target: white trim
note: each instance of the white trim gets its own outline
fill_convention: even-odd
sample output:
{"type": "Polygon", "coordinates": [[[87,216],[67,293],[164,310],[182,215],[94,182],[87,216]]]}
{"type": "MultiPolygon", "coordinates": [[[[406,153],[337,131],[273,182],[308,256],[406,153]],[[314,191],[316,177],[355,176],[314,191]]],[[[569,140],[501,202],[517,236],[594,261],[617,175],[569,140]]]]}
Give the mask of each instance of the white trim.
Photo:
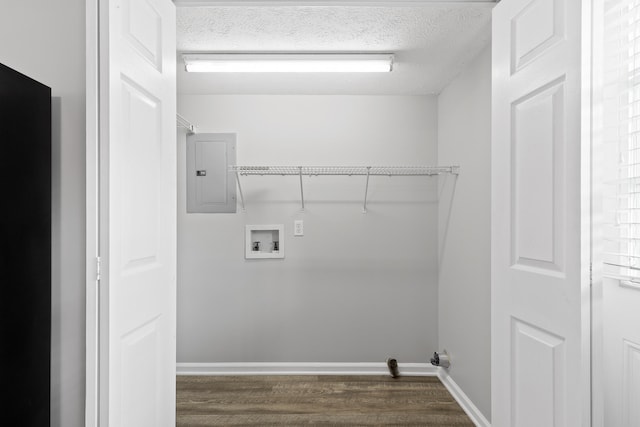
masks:
{"type": "Polygon", "coordinates": [[[581,273],[580,282],[581,294],[581,388],[580,405],[582,409],[581,427],[592,427],[593,401],[594,395],[592,391],[592,339],[593,329],[592,318],[593,304],[592,285],[593,245],[593,228],[594,224],[593,205],[594,200],[592,151],[594,147],[593,143],[594,95],[593,62],[594,57],[593,22],[593,0],[583,0],[581,11],[581,64],[580,73],[581,83],[581,191],[581,240],[580,251],[581,273]]]}
{"type": "Polygon", "coordinates": [[[489,427],[492,425],[481,412],[447,372],[445,369],[440,368],[437,375],[439,379],[473,422],[479,427],[489,427]]]}
{"type": "Polygon", "coordinates": [[[86,0],[85,28],[86,32],[86,140],[86,187],[85,191],[86,199],[86,241],[85,278],[86,301],[85,360],[85,427],[98,427],[99,401],[99,348],[98,341],[99,337],[98,326],[99,305],[96,260],[99,254],[98,223],[99,208],[98,197],[98,142],[99,128],[98,124],[99,104],[98,80],[99,70],[99,49],[98,0],[86,0]]]}
{"type": "MultiPolygon", "coordinates": [[[[245,363],[227,362],[229,363],[177,363],[177,375],[208,375],[212,376],[225,375],[386,375],[390,373],[385,363],[337,363],[315,362],[267,362],[245,363]]],[[[412,376],[438,376],[438,368],[428,363],[399,363],[398,367],[401,375],[412,376]]]]}
{"type": "Polygon", "coordinates": [[[601,249],[604,245],[603,229],[604,225],[603,199],[604,193],[602,163],[597,161],[603,145],[603,95],[604,33],[604,0],[592,0],[591,5],[591,80],[590,107],[591,111],[590,136],[590,147],[593,151],[593,158],[591,164],[591,242],[592,283],[591,296],[591,360],[592,364],[591,375],[591,423],[593,427],[604,427],[605,395],[603,321],[604,316],[603,307],[603,258],[601,249]]]}
{"type": "Polygon", "coordinates": [[[320,0],[266,0],[264,1],[254,0],[174,0],[176,7],[267,7],[286,6],[290,7],[303,6],[323,6],[342,7],[347,6],[370,7],[416,7],[430,5],[445,5],[453,3],[460,4],[495,4],[500,0],[400,0],[396,1],[390,0],[356,0],[342,1],[320,0]]]}

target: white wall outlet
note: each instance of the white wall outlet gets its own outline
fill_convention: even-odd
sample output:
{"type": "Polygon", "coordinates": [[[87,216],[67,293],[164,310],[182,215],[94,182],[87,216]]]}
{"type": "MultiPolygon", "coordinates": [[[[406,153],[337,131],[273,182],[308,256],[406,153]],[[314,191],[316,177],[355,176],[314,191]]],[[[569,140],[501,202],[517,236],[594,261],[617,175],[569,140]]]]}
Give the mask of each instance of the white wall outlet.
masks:
{"type": "Polygon", "coordinates": [[[294,223],[294,236],[303,236],[304,234],[303,224],[303,220],[295,220],[294,223]]]}

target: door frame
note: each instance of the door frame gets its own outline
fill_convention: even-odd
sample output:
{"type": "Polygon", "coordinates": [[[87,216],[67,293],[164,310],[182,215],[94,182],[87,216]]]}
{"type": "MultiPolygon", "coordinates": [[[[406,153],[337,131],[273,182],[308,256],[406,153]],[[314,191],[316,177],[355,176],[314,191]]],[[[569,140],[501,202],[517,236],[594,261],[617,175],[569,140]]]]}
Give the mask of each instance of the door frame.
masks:
{"type": "Polygon", "coordinates": [[[582,310],[581,314],[582,334],[582,354],[584,358],[582,365],[582,425],[586,427],[594,425],[594,388],[593,365],[594,361],[593,316],[594,307],[593,290],[593,269],[594,259],[593,242],[594,236],[593,143],[594,138],[593,129],[594,106],[593,85],[594,31],[593,27],[594,17],[594,0],[582,0],[581,33],[581,89],[581,203],[581,211],[583,216],[581,220],[581,263],[583,267],[581,273],[582,310]]]}
{"type": "MultiPolygon", "coordinates": [[[[604,190],[601,168],[596,162],[592,162],[592,272],[592,315],[591,319],[592,335],[592,427],[604,427],[605,404],[604,379],[604,363],[603,284],[604,278],[602,248],[604,243],[602,229],[604,225],[603,214],[603,204],[604,190]]],[[[592,40],[591,109],[591,127],[592,147],[595,152],[602,145],[603,95],[604,72],[602,66],[604,59],[604,0],[591,0],[593,12],[592,29],[592,40]]]]}
{"type": "Polygon", "coordinates": [[[85,0],[86,72],[86,169],[85,173],[86,185],[85,193],[86,199],[86,227],[85,290],[86,294],[85,367],[85,426],[97,427],[99,423],[99,355],[99,317],[100,313],[99,306],[98,270],[99,242],[100,195],[99,186],[99,150],[100,146],[99,125],[100,100],[99,91],[99,71],[100,61],[99,0],[85,0]]]}

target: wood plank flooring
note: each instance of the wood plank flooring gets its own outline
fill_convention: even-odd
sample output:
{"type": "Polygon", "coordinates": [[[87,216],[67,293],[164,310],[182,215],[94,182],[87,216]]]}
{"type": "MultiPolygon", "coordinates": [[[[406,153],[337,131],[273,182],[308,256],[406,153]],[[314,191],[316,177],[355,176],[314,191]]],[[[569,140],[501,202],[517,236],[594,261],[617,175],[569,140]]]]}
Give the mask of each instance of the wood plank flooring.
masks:
{"type": "Polygon", "coordinates": [[[299,426],[303,425],[346,426],[474,426],[472,422],[436,377],[401,377],[394,379],[388,376],[177,376],[177,426],[299,426]]]}

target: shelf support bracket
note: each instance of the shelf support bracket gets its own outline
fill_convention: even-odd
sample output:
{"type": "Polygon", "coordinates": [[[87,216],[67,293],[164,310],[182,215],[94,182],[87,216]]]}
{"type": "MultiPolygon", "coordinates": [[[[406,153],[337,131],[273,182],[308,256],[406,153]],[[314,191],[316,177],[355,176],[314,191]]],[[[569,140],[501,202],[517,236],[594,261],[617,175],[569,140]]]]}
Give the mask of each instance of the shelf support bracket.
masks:
{"type": "Polygon", "coordinates": [[[371,166],[368,166],[367,169],[366,182],[364,198],[363,210],[363,214],[366,214],[367,212],[367,199],[369,182],[371,166]]]}
{"type": "Polygon", "coordinates": [[[240,173],[236,170],[235,172],[237,184],[241,201],[242,211],[244,212],[246,211],[245,207],[245,203],[242,190],[239,174],[240,173]]]}
{"type": "Polygon", "coordinates": [[[299,170],[300,187],[301,197],[301,211],[304,212],[305,208],[304,197],[303,186],[302,169],[303,169],[300,165],[299,170]]]}

